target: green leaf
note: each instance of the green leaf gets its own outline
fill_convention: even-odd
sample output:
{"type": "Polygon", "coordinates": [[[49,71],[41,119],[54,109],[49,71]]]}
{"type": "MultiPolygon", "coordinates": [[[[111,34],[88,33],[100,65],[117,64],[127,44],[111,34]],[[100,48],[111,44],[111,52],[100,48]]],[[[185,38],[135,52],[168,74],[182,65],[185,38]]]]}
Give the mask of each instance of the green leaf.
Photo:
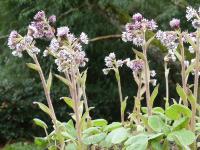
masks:
{"type": "Polygon", "coordinates": [[[197,46],[196,45],[189,35],[187,34],[188,33],[184,34],[186,38],[187,42],[189,42],[191,46],[192,46],[195,51],[197,50],[197,46]]]}
{"type": "Polygon", "coordinates": [[[32,69],[38,71],[40,70],[40,67],[35,64],[31,63],[26,63],[27,66],[32,69]]]}
{"type": "Polygon", "coordinates": [[[152,150],[163,150],[163,147],[160,141],[160,139],[155,139],[157,140],[152,140],[150,143],[152,150]]]}
{"type": "Polygon", "coordinates": [[[164,125],[164,123],[159,116],[154,116],[156,115],[148,117],[148,124],[153,130],[157,132],[161,132],[164,125]]]}
{"type": "Polygon", "coordinates": [[[74,102],[71,98],[67,97],[62,97],[59,99],[63,99],[68,106],[73,109],[74,107],[74,102]]]}
{"type": "Polygon", "coordinates": [[[69,140],[75,141],[77,139],[75,138],[71,135],[69,134],[71,133],[65,132],[61,132],[62,136],[66,138],[67,139],[71,139],[69,140]]]}
{"type": "Polygon", "coordinates": [[[165,112],[163,108],[159,107],[154,107],[153,109],[153,113],[159,113],[164,114],[164,112],[165,112]]]}
{"type": "Polygon", "coordinates": [[[118,128],[110,132],[107,136],[105,140],[108,142],[111,142],[113,144],[118,144],[126,140],[128,136],[128,130],[126,128],[122,127],[118,128]]]}
{"type": "Polygon", "coordinates": [[[87,129],[83,131],[83,134],[91,135],[92,134],[96,134],[101,132],[99,129],[99,127],[89,127],[91,128],[87,128],[87,129]]]}
{"type": "Polygon", "coordinates": [[[47,87],[48,91],[50,91],[52,83],[52,74],[50,70],[49,76],[47,82],[47,87]]]}
{"type": "Polygon", "coordinates": [[[105,139],[106,135],[105,133],[100,133],[86,137],[83,138],[83,143],[87,145],[96,144],[100,142],[104,139],[105,139]]]}
{"type": "Polygon", "coordinates": [[[192,93],[192,91],[188,89],[188,94],[187,92],[188,96],[187,94],[188,98],[188,99],[192,107],[195,107],[196,103],[196,101],[197,101],[195,97],[192,93]]]}
{"type": "Polygon", "coordinates": [[[172,105],[166,109],[165,113],[167,117],[173,120],[176,120],[181,119],[179,118],[183,115],[186,117],[190,118],[192,115],[191,110],[185,106],[184,106],[180,104],[174,104],[172,105]]]}
{"type": "Polygon", "coordinates": [[[148,140],[154,140],[160,138],[164,136],[164,133],[159,133],[155,134],[152,134],[148,135],[148,140]]]}
{"type": "Polygon", "coordinates": [[[85,85],[87,77],[87,69],[82,73],[81,74],[81,81],[82,85],[85,85]]]}
{"type": "Polygon", "coordinates": [[[153,107],[153,104],[156,97],[158,93],[158,91],[159,85],[157,85],[154,89],[152,93],[150,98],[150,102],[149,102],[152,107],[153,107]]]}
{"type": "Polygon", "coordinates": [[[122,113],[124,113],[126,108],[127,102],[128,97],[125,97],[125,100],[122,101],[121,108],[122,113]]]}
{"type": "Polygon", "coordinates": [[[148,145],[148,136],[144,134],[138,134],[140,135],[133,136],[128,139],[124,144],[127,146],[126,150],[146,150],[148,145]]]}
{"type": "Polygon", "coordinates": [[[186,102],[187,100],[187,94],[185,93],[183,88],[178,84],[177,83],[176,90],[178,94],[181,98],[182,100],[186,102]]]}
{"type": "Polygon", "coordinates": [[[57,74],[55,74],[56,78],[57,78],[65,84],[70,87],[72,87],[71,82],[65,78],[57,74]]]}
{"type": "Polygon", "coordinates": [[[49,128],[48,127],[47,124],[43,121],[39,119],[35,118],[34,120],[33,118],[34,123],[39,126],[45,129],[49,128]]]}
{"type": "Polygon", "coordinates": [[[76,138],[77,133],[72,120],[69,120],[68,122],[64,124],[65,126],[66,132],[67,132],[72,136],[75,138],[76,138]]]}
{"type": "Polygon", "coordinates": [[[169,141],[175,141],[178,145],[182,146],[186,146],[190,145],[194,142],[196,138],[195,139],[195,134],[192,132],[188,130],[184,129],[177,131],[175,131],[173,132],[168,135],[167,138],[169,141]]]}
{"type": "Polygon", "coordinates": [[[37,104],[41,110],[48,114],[50,116],[51,116],[51,112],[49,108],[45,105],[39,102],[33,102],[33,104],[37,104]]]}
{"type": "Polygon", "coordinates": [[[188,68],[187,68],[185,72],[185,73],[187,77],[192,70],[193,72],[194,66],[195,68],[195,63],[191,63],[188,68]]]}
{"type": "Polygon", "coordinates": [[[92,120],[92,125],[95,126],[99,126],[100,127],[105,126],[109,123],[104,119],[95,119],[97,120],[92,120]]]}
{"type": "Polygon", "coordinates": [[[186,128],[189,123],[189,118],[188,117],[185,117],[181,118],[179,120],[175,120],[172,127],[173,127],[172,130],[173,131],[179,130],[185,128],[186,128]]]}
{"type": "Polygon", "coordinates": [[[74,143],[70,143],[66,145],[65,150],[77,150],[77,145],[74,143]]]}
{"type": "Polygon", "coordinates": [[[114,122],[106,126],[105,127],[103,131],[109,132],[120,127],[122,127],[122,123],[118,122],[114,122]]]}
{"type": "Polygon", "coordinates": [[[182,57],[176,50],[175,54],[179,61],[181,62],[182,61],[182,57]]]}
{"type": "Polygon", "coordinates": [[[48,143],[48,141],[46,137],[42,138],[44,137],[35,137],[34,139],[34,143],[39,146],[44,147],[46,147],[48,143]]]}
{"type": "Polygon", "coordinates": [[[134,53],[140,58],[144,60],[145,60],[145,57],[142,52],[136,51],[138,50],[133,49],[134,53]]]}

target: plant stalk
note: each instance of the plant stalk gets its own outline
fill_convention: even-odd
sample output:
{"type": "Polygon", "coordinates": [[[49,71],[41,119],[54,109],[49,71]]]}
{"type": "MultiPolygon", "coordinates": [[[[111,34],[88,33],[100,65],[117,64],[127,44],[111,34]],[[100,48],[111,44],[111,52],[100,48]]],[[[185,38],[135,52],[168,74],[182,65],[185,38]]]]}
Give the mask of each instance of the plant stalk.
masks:
{"type": "Polygon", "coordinates": [[[122,110],[122,105],[123,99],[121,87],[121,81],[118,68],[117,68],[115,72],[116,73],[116,77],[118,85],[118,89],[120,101],[121,106],[120,104],[121,108],[120,109],[121,115],[121,120],[123,125],[124,123],[124,112],[122,110]]]}
{"type": "Polygon", "coordinates": [[[152,114],[152,108],[151,108],[152,106],[150,104],[150,93],[149,80],[150,78],[149,73],[149,69],[147,57],[147,51],[146,42],[145,35],[145,31],[143,32],[144,36],[143,34],[144,39],[144,43],[142,47],[143,50],[144,60],[145,63],[144,64],[145,78],[144,76],[145,80],[146,94],[146,100],[147,106],[148,116],[151,116],[152,114]]]}
{"type": "Polygon", "coordinates": [[[79,105],[80,99],[79,101],[78,96],[76,84],[76,80],[75,80],[76,78],[74,70],[75,69],[71,67],[71,76],[72,84],[73,88],[72,86],[72,91],[71,95],[73,100],[74,100],[74,111],[76,119],[76,124],[77,136],[80,149],[82,144],[81,141],[81,131],[80,118],[79,109],[79,105]]]}
{"type": "MultiPolygon", "coordinates": [[[[182,33],[179,33],[179,41],[180,45],[181,57],[181,70],[182,84],[184,91],[186,91],[186,83],[187,85],[186,80],[185,65],[185,50],[184,49],[182,33]]],[[[183,100],[183,104],[186,106],[188,106],[188,104],[187,100],[183,100]]]]}
{"type": "Polygon", "coordinates": [[[39,68],[38,72],[41,80],[42,84],[45,94],[47,100],[48,106],[51,112],[51,114],[52,120],[56,128],[56,120],[57,120],[54,109],[52,103],[51,97],[50,96],[50,92],[48,90],[47,85],[43,72],[36,56],[37,55],[33,55],[33,59],[35,63],[39,68]]]}
{"type": "Polygon", "coordinates": [[[169,106],[169,80],[168,82],[169,69],[167,67],[167,63],[165,60],[164,64],[165,72],[165,77],[166,91],[166,96],[165,109],[169,106]]]}

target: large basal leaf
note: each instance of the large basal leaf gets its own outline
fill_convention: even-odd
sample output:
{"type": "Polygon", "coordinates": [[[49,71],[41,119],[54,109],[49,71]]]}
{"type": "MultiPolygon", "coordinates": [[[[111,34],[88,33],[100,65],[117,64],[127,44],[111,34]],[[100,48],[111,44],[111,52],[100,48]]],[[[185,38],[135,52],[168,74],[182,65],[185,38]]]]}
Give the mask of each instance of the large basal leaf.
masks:
{"type": "Polygon", "coordinates": [[[157,116],[153,115],[155,116],[150,116],[148,119],[148,124],[153,130],[157,132],[161,132],[164,125],[164,123],[159,116],[157,116]]]}
{"type": "Polygon", "coordinates": [[[189,118],[188,117],[185,117],[181,118],[179,120],[175,120],[172,127],[174,127],[172,129],[173,131],[178,130],[185,128],[186,128],[189,123],[189,118]]]}
{"type": "Polygon", "coordinates": [[[177,131],[175,131],[173,132],[168,135],[167,138],[169,141],[174,141],[179,145],[184,147],[192,144],[195,140],[195,134],[192,132],[188,130],[184,129],[181,130],[177,131]]]}
{"type": "Polygon", "coordinates": [[[106,126],[105,126],[103,130],[107,132],[109,132],[117,128],[122,127],[122,123],[118,122],[114,122],[110,124],[106,126]]]}
{"type": "Polygon", "coordinates": [[[107,135],[106,140],[107,141],[113,144],[118,144],[126,140],[128,136],[128,129],[124,128],[125,127],[121,127],[119,128],[118,128],[112,131],[107,135]]]}
{"type": "Polygon", "coordinates": [[[98,126],[103,127],[101,126],[105,126],[109,123],[104,119],[95,119],[97,120],[92,120],[92,125],[94,126],[98,126]]]}
{"type": "Polygon", "coordinates": [[[184,106],[180,104],[174,104],[172,105],[166,109],[165,113],[167,117],[173,120],[177,120],[180,119],[180,118],[182,115],[186,117],[190,118],[192,114],[191,110],[185,106],[184,106]]]}
{"type": "Polygon", "coordinates": [[[148,136],[144,134],[140,134],[138,135],[130,137],[125,143],[124,143],[126,147],[126,150],[146,150],[148,145],[148,136]]]}
{"type": "Polygon", "coordinates": [[[77,150],[77,145],[74,143],[70,143],[66,145],[65,150],[77,150]]]}
{"type": "Polygon", "coordinates": [[[158,133],[156,134],[152,134],[148,135],[148,140],[154,140],[164,136],[164,133],[158,133]]]}
{"type": "Polygon", "coordinates": [[[87,128],[87,129],[83,131],[83,135],[88,135],[100,133],[100,131],[99,127],[89,127],[91,128],[87,128]]]}
{"type": "Polygon", "coordinates": [[[99,143],[100,142],[104,139],[105,139],[106,135],[106,133],[100,133],[92,135],[82,138],[84,139],[82,140],[84,144],[88,145],[95,144],[99,143]]]}

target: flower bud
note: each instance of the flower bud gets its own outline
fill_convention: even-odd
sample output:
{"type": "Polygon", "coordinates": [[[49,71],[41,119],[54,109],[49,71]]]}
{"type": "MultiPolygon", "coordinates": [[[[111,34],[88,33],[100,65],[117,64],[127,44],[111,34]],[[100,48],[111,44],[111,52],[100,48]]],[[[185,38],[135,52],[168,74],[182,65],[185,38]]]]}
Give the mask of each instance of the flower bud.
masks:
{"type": "Polygon", "coordinates": [[[173,18],[170,22],[171,23],[169,23],[171,28],[174,29],[179,29],[180,27],[180,20],[178,19],[173,18]]]}

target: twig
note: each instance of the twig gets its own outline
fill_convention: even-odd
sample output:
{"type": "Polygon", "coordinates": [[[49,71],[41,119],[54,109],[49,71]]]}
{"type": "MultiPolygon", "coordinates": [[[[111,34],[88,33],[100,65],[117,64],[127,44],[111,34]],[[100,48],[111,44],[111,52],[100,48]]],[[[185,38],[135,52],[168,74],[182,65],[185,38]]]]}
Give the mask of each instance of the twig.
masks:
{"type": "Polygon", "coordinates": [[[95,41],[108,39],[115,38],[120,38],[121,36],[121,34],[118,34],[114,35],[109,35],[96,37],[89,40],[91,42],[95,42],[95,41]]]}

